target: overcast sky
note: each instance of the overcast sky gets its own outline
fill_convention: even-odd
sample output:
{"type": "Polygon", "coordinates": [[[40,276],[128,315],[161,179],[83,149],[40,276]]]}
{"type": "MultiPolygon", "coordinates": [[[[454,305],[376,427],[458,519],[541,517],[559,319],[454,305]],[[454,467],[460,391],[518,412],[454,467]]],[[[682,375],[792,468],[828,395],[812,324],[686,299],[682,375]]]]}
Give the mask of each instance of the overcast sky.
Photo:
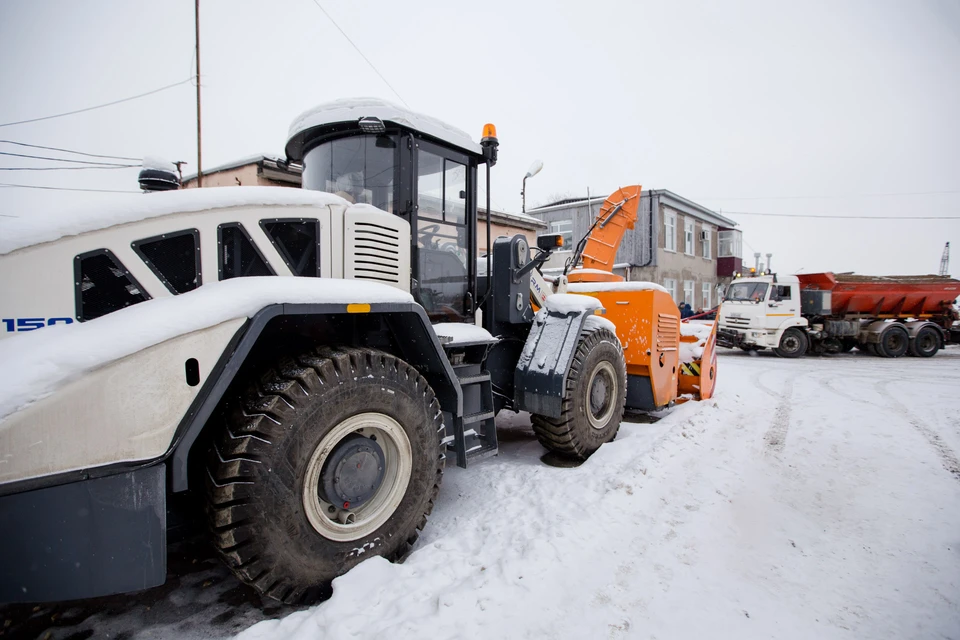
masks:
{"type": "MultiPolygon", "coordinates": [[[[413,109],[440,118],[478,137],[485,121],[498,125],[501,161],[493,170],[495,207],[519,212],[521,179],[533,159],[542,158],[545,169],[528,183],[528,204],[539,204],[557,195],[605,194],[628,183],[668,189],[736,219],[744,233],[744,260],[751,264],[753,251],[774,253],[773,266],[780,272],[832,270],[880,274],[937,272],[945,241],[954,240],[953,274],[960,268],[960,0],[829,2],[488,2],[321,0],[322,5],[413,109]],[[746,215],[740,212],[867,216],[953,216],[953,220],[824,220],[746,215]]],[[[353,96],[375,96],[400,101],[311,0],[201,0],[201,51],[204,168],[261,152],[283,154],[288,125],[301,112],[324,101],[353,96]]],[[[150,91],[189,78],[193,71],[194,2],[6,0],[0,6],[0,124],[65,112],[150,91]]],[[[189,83],[145,98],[60,119],[0,128],[0,139],[121,156],[155,155],[189,162],[186,171],[196,171],[195,91],[189,83]]],[[[61,171],[1,171],[0,183],[135,190],[136,169],[61,171]]],[[[15,216],[128,196],[0,187],[0,216],[15,216]]],[[[0,167],[50,165],[0,155],[0,167]]],[[[0,151],[45,154],[1,143],[0,151]]]]}

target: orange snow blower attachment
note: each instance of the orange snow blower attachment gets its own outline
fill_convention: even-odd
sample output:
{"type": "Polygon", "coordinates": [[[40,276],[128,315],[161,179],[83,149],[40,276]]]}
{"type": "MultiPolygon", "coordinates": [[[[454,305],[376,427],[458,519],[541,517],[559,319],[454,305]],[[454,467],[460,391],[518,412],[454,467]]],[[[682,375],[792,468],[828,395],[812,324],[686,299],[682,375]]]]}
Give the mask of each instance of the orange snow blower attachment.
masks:
{"type": "Polygon", "coordinates": [[[619,189],[607,198],[589,232],[577,245],[571,265],[577,265],[582,258],[582,266],[567,273],[567,291],[598,298],[606,311],[605,317],[614,323],[617,335],[622,345],[627,368],[627,395],[626,406],[630,409],[653,410],[687,399],[707,399],[712,395],[716,378],[716,325],[681,323],[678,309],[670,294],[656,284],[639,281],[628,282],[613,272],[615,257],[625,232],[635,226],[642,188],[638,185],[619,189]]]}

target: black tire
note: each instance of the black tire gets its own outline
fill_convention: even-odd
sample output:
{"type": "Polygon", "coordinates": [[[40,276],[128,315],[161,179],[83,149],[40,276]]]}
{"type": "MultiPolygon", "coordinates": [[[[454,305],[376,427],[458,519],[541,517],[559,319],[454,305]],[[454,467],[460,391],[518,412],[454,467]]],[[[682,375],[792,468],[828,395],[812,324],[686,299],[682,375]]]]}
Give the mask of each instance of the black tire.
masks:
{"type": "Polygon", "coordinates": [[[910,354],[917,357],[932,357],[939,351],[941,343],[939,331],[932,326],[928,325],[920,329],[915,337],[910,343],[910,354]]]}
{"type": "Polygon", "coordinates": [[[215,442],[208,459],[207,511],[215,545],[226,564],[238,577],[264,595],[288,603],[304,603],[329,594],[329,582],[372,554],[394,561],[404,555],[417,538],[432,509],[442,479],[444,429],[439,405],[429,384],[411,366],[386,353],[370,349],[324,348],[282,360],[266,371],[227,412],[225,428],[215,442]],[[325,493],[321,487],[333,487],[339,492],[357,477],[352,462],[361,458],[338,458],[345,451],[358,456],[357,446],[371,452],[374,443],[382,456],[362,468],[380,476],[362,479],[369,494],[358,504],[334,505],[341,493],[325,493]]]}
{"type": "Polygon", "coordinates": [[[775,353],[780,357],[787,358],[795,358],[803,356],[806,352],[808,347],[808,340],[805,334],[801,330],[794,328],[790,328],[785,330],[781,338],[780,345],[774,349],[775,353]]]}
{"type": "Polygon", "coordinates": [[[541,444],[550,451],[568,457],[585,460],[603,444],[615,438],[622,420],[626,396],[626,366],[620,342],[607,328],[583,332],[570,368],[563,401],[561,417],[557,419],[535,414],[531,416],[534,431],[541,444]]]}
{"type": "Polygon", "coordinates": [[[875,346],[875,350],[876,354],[883,357],[892,358],[901,357],[907,353],[909,346],[909,337],[907,332],[900,324],[892,324],[883,331],[880,336],[880,340],[875,346]]]}

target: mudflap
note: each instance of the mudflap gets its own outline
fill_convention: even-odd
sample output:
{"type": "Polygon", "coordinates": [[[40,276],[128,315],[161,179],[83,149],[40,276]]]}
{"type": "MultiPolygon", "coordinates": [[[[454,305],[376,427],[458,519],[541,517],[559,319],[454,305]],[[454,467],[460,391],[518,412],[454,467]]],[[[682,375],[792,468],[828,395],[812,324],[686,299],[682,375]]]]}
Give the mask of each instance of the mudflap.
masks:
{"type": "MultiPolygon", "coordinates": [[[[705,400],[712,397],[716,383],[717,373],[717,354],[716,347],[718,343],[717,325],[715,321],[713,327],[705,343],[701,358],[690,363],[681,363],[678,379],[678,396],[690,395],[697,400],[705,400]]],[[[681,341],[686,341],[687,336],[681,336],[681,341]]]]}
{"type": "Polygon", "coordinates": [[[515,370],[515,401],[518,409],[553,418],[561,418],[562,404],[569,368],[576,350],[582,329],[587,319],[593,313],[588,311],[568,311],[561,313],[542,309],[535,318],[515,370]]]}

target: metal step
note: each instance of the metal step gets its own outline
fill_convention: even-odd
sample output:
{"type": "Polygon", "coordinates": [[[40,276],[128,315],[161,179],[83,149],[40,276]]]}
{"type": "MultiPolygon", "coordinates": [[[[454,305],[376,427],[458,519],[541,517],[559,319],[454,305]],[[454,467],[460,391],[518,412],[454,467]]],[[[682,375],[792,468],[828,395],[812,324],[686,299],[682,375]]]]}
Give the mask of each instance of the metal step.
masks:
{"type": "Polygon", "coordinates": [[[494,418],[495,414],[492,410],[490,411],[484,411],[472,414],[466,415],[463,418],[463,424],[472,424],[485,421],[486,420],[494,418]]]}
{"type": "Polygon", "coordinates": [[[479,374],[470,376],[458,377],[461,387],[465,386],[477,384],[490,381],[490,374],[486,372],[479,374]]]}

